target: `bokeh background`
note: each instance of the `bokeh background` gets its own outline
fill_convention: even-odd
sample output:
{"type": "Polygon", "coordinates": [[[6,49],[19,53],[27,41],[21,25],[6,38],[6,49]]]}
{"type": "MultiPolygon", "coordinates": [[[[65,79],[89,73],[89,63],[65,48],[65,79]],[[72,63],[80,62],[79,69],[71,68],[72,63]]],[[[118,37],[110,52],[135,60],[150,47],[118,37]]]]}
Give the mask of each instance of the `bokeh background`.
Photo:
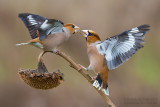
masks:
{"type": "MultiPolygon", "coordinates": [[[[14,44],[29,41],[30,37],[28,32],[21,20],[17,17],[19,12],[20,13],[24,12],[38,14],[47,17],[61,20],[65,23],[71,22],[77,25],[83,29],[91,29],[97,32],[103,41],[108,37],[115,35],[125,30],[144,24],[151,24],[151,30],[146,35],[144,48],[140,50],[128,61],[118,68],[109,73],[109,81],[110,97],[111,99],[117,107],[160,107],[160,50],[160,0],[87,0],[0,0],[0,107],[73,107],[106,107],[106,104],[102,98],[82,76],[73,69],[69,67],[69,63],[60,57],[49,53],[44,56],[44,61],[47,67],[50,72],[60,69],[64,74],[65,82],[55,89],[45,90],[37,90],[28,86],[21,80],[17,74],[19,68],[25,68],[35,69],[37,66],[37,58],[41,50],[31,46],[26,46],[16,47],[14,44]]],[[[58,48],[63,51],[75,61],[87,67],[89,64],[88,58],[86,52],[86,43],[84,38],[79,35],[75,35],[67,42],[58,48]]],[[[94,75],[93,71],[88,74],[94,75]]]]}

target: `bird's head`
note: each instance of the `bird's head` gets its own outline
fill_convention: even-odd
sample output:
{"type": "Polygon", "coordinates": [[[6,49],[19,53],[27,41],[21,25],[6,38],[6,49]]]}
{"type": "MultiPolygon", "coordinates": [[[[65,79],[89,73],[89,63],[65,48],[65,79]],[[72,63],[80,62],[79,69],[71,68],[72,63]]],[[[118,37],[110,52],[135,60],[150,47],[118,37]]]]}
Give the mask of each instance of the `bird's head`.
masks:
{"type": "Polygon", "coordinates": [[[92,30],[82,30],[80,31],[81,35],[83,35],[86,39],[86,40],[88,43],[89,44],[95,43],[99,41],[101,41],[100,38],[97,33],[92,30]]]}
{"type": "Polygon", "coordinates": [[[70,36],[74,34],[79,33],[80,29],[79,27],[73,24],[69,23],[70,24],[64,24],[63,28],[64,27],[65,27],[70,36]]]}

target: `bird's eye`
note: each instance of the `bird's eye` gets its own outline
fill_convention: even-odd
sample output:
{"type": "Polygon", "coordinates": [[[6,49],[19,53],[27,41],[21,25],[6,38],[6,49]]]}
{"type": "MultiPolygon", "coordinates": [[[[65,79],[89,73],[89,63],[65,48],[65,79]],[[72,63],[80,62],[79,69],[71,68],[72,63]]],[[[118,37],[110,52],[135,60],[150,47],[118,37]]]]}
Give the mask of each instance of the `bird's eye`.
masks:
{"type": "Polygon", "coordinates": [[[94,35],[88,31],[88,36],[94,35]]]}
{"type": "Polygon", "coordinates": [[[75,25],[72,25],[72,28],[75,28],[75,25]]]}

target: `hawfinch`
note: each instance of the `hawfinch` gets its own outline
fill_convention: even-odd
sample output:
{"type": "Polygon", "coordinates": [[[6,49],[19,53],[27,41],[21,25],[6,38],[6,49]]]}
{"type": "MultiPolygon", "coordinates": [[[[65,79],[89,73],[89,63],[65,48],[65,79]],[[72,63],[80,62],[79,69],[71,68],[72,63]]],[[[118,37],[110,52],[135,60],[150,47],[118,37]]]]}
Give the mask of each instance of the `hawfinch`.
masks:
{"type": "Polygon", "coordinates": [[[25,13],[21,13],[20,15],[19,13],[19,18],[23,21],[29,32],[32,39],[26,43],[21,43],[16,45],[24,45],[29,44],[37,47],[41,49],[43,49],[44,52],[51,51],[54,53],[56,53],[59,51],[55,48],[60,45],[65,41],[69,39],[73,34],[78,33],[80,29],[79,27],[75,25],[70,23],[68,24],[64,24],[59,20],[53,19],[49,19],[38,15],[25,13]]]}
{"type": "MultiPolygon", "coordinates": [[[[108,72],[118,67],[131,57],[137,50],[143,47],[142,43],[144,42],[143,39],[146,32],[149,31],[149,25],[141,25],[141,26],[133,28],[129,30],[123,32],[119,34],[109,38],[102,42],[100,38],[97,33],[91,30],[82,30],[81,33],[86,39],[87,43],[87,53],[89,58],[90,64],[86,70],[92,70],[99,74],[98,75],[94,81],[93,86],[99,89],[100,90],[101,88],[103,92],[107,95],[109,95],[108,84],[107,82],[108,78],[108,72]]],[[[86,68],[82,66],[82,68],[83,68],[85,69],[86,68]]]]}

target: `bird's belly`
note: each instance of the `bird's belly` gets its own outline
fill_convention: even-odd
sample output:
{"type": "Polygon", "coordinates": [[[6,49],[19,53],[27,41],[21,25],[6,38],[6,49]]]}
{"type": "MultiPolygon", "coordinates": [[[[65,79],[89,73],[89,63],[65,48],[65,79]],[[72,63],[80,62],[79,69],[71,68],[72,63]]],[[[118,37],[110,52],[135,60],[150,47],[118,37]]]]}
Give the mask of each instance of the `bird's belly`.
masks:
{"type": "Polygon", "coordinates": [[[51,35],[47,37],[47,38],[42,41],[43,45],[45,51],[54,51],[52,50],[56,48],[56,47],[60,45],[65,41],[66,37],[64,34],[53,34],[55,35],[51,35]]]}
{"type": "Polygon", "coordinates": [[[104,66],[104,64],[102,63],[104,63],[103,60],[104,59],[99,58],[101,59],[96,58],[92,58],[90,61],[91,66],[93,70],[97,73],[99,73],[104,66]]]}
{"type": "Polygon", "coordinates": [[[106,63],[104,59],[104,56],[99,54],[98,52],[96,52],[88,54],[90,62],[90,64],[93,70],[97,73],[99,73],[105,66],[106,68],[106,63]]]}

